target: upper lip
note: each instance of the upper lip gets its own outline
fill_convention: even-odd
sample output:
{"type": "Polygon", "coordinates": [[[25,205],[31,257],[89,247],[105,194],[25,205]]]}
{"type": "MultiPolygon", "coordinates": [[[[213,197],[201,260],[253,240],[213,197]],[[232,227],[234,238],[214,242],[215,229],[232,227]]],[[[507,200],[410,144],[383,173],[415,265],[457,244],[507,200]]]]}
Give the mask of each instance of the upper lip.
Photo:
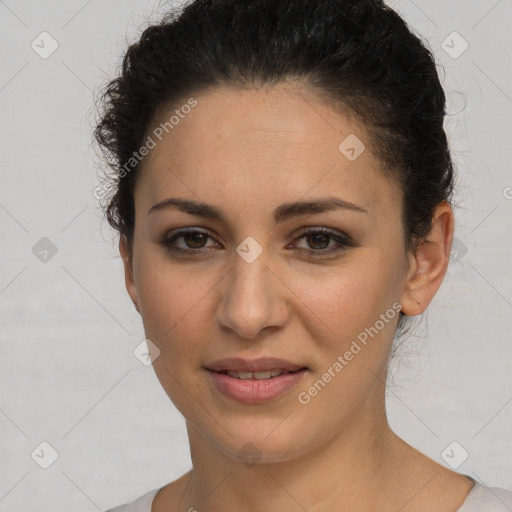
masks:
{"type": "Polygon", "coordinates": [[[268,371],[274,369],[278,369],[291,371],[295,371],[305,367],[304,365],[296,364],[286,360],[272,357],[267,357],[250,360],[241,358],[227,358],[218,360],[206,365],[206,368],[217,372],[224,371],[236,371],[259,372],[268,371]]]}

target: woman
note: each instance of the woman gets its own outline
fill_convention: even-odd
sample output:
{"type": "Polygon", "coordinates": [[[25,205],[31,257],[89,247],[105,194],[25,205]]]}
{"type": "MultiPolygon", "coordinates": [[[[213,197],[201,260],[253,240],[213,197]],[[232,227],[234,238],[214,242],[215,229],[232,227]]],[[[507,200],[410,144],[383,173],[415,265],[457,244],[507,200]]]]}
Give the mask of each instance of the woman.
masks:
{"type": "Polygon", "coordinates": [[[106,217],[119,234],[127,290],[142,319],[154,370],[166,393],[186,419],[193,468],[181,478],[111,511],[309,510],[366,511],[500,511],[512,508],[512,492],[483,486],[468,476],[447,469],[404,442],[388,426],[385,405],[385,381],[394,338],[407,324],[407,318],[424,312],[445,278],[455,225],[452,208],[453,166],[443,126],[445,99],[432,55],[398,15],[380,0],[247,0],[198,0],[146,30],[125,56],[122,73],[104,90],[102,116],[94,134],[116,174],[107,186],[113,190],[106,204],[106,217]]]}

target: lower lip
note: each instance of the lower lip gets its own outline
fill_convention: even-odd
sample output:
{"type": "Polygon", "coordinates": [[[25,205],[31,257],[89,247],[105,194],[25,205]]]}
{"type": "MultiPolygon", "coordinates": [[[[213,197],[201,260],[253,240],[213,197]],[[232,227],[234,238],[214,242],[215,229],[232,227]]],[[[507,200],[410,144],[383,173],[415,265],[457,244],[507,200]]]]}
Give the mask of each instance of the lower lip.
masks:
{"type": "Polygon", "coordinates": [[[211,376],[215,387],[221,392],[228,397],[239,402],[250,404],[254,404],[266,402],[274,399],[296,386],[306,372],[306,368],[298,371],[266,379],[259,380],[255,379],[248,379],[244,380],[236,378],[210,370],[207,371],[211,376]]]}

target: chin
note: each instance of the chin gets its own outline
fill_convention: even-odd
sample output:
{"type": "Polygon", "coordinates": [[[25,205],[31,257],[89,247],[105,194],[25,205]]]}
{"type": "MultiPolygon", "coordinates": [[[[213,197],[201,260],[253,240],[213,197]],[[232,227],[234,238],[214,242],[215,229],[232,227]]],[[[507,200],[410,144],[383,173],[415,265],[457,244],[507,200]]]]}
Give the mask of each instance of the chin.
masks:
{"type": "Polygon", "coordinates": [[[285,420],[281,426],[280,423],[285,415],[281,415],[280,419],[271,419],[264,421],[257,419],[246,420],[239,422],[226,422],[222,425],[227,429],[216,429],[216,433],[209,433],[208,438],[213,439],[218,448],[227,455],[240,461],[249,467],[257,463],[261,464],[266,463],[270,464],[286,462],[300,456],[306,452],[304,427],[291,430],[289,425],[283,425],[290,420],[285,420]],[[231,437],[227,432],[232,433],[231,437]]]}

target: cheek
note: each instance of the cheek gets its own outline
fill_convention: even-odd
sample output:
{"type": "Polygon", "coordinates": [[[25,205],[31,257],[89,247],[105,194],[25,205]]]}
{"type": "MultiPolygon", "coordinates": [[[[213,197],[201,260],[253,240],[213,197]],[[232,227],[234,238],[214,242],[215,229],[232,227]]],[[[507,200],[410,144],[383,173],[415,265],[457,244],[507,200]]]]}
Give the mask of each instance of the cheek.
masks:
{"type": "Polygon", "coordinates": [[[308,403],[308,410],[311,415],[318,415],[335,425],[339,418],[348,416],[358,409],[373,390],[378,390],[385,379],[384,375],[399,315],[396,294],[397,275],[394,269],[389,267],[390,256],[377,250],[366,252],[364,262],[362,257],[355,263],[331,273],[325,279],[311,278],[309,284],[304,281],[301,296],[308,308],[315,311],[315,318],[308,328],[321,356],[314,382],[300,388],[302,404],[308,403]],[[335,404],[335,408],[326,408],[326,404],[335,404]]]}
{"type": "Polygon", "coordinates": [[[162,351],[166,351],[171,348],[170,343],[183,343],[188,339],[201,339],[199,331],[204,331],[209,318],[213,318],[209,305],[216,281],[204,273],[200,274],[188,271],[179,271],[178,266],[171,270],[168,268],[148,265],[140,275],[140,284],[138,288],[139,299],[142,305],[142,314],[146,335],[150,340],[152,335],[162,351]]]}
{"type": "Polygon", "coordinates": [[[388,256],[375,251],[373,256],[369,250],[365,255],[361,255],[342,267],[326,269],[326,273],[322,275],[317,273],[308,275],[304,273],[297,279],[294,289],[297,296],[314,314],[320,327],[331,339],[348,340],[354,337],[365,328],[374,324],[381,314],[386,312],[395,300],[396,278],[393,273],[389,271],[388,264],[385,260],[388,256]]]}
{"type": "Polygon", "coordinates": [[[177,264],[172,262],[160,248],[140,248],[138,263],[138,279],[137,288],[145,334],[159,349],[160,353],[153,363],[154,369],[164,388],[170,396],[179,401],[180,386],[173,378],[179,376],[180,382],[187,381],[189,386],[193,386],[196,379],[195,372],[200,372],[206,350],[210,343],[219,338],[218,327],[215,322],[215,310],[219,287],[222,286],[224,271],[197,264],[177,264]]]}
{"type": "Polygon", "coordinates": [[[153,362],[153,368],[157,377],[166,393],[177,408],[182,411],[187,411],[196,404],[197,400],[190,401],[191,396],[202,396],[198,387],[201,360],[208,340],[208,334],[214,332],[211,327],[214,316],[212,301],[215,284],[218,280],[204,273],[200,274],[176,266],[170,267],[169,263],[159,264],[155,261],[154,265],[147,261],[139,273],[140,279],[138,289],[144,327],[145,336],[157,346],[160,352],[153,362]]]}

